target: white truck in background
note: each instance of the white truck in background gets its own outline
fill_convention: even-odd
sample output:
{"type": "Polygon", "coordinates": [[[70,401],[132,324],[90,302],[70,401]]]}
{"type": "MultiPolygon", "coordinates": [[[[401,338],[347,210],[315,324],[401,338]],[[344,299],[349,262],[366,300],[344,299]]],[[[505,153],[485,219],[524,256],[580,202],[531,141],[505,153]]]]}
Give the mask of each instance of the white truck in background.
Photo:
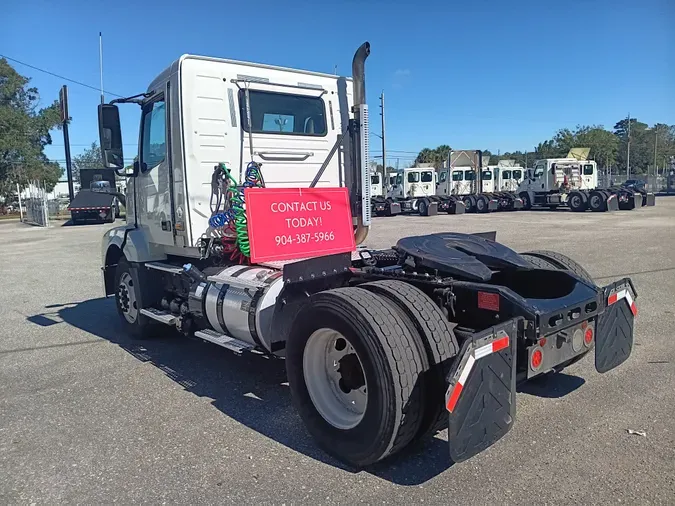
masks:
{"type": "Polygon", "coordinates": [[[516,192],[523,201],[523,209],[530,209],[534,207],[547,207],[553,209],[564,205],[574,212],[589,210],[597,212],[616,210],[628,210],[655,204],[654,194],[642,190],[620,187],[604,189],[598,188],[598,167],[595,161],[576,158],[569,156],[565,158],[542,159],[536,161],[533,167],[528,169],[516,192]]]}
{"type": "Polygon", "coordinates": [[[423,216],[434,215],[439,211],[451,214],[463,214],[465,209],[463,202],[452,195],[439,195],[437,191],[438,185],[437,172],[434,167],[411,167],[398,170],[394,183],[388,191],[387,197],[401,206],[401,213],[418,213],[423,216]]]}

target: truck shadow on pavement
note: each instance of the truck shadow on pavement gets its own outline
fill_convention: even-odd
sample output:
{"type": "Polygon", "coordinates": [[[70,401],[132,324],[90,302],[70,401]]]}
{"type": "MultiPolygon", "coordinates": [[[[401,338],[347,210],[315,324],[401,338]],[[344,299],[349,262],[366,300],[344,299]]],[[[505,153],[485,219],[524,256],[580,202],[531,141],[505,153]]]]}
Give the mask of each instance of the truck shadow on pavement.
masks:
{"type": "Polygon", "coordinates": [[[267,359],[253,354],[237,355],[196,338],[186,338],[167,328],[167,333],[155,339],[136,341],[125,335],[119,322],[113,299],[98,298],[77,303],[48,305],[43,313],[30,316],[26,319],[36,325],[47,326],[68,324],[117,345],[141,362],[150,363],[186,390],[196,395],[213,399],[212,405],[229,417],[269,438],[317,461],[350,473],[366,472],[400,485],[418,485],[426,482],[449,468],[450,464],[447,442],[436,438],[398,454],[394,458],[363,470],[352,468],[331,457],[316,446],[292,405],[283,360],[267,359]]]}
{"type": "MultiPolygon", "coordinates": [[[[28,321],[44,327],[66,323],[115,344],[142,362],[151,364],[188,391],[196,395],[213,399],[212,404],[224,414],[267,437],[291,449],[327,465],[352,473],[366,472],[398,485],[411,486],[423,484],[451,467],[447,442],[439,436],[408,448],[391,459],[362,470],[352,468],[329,456],[316,446],[292,405],[283,360],[266,359],[252,354],[237,356],[225,350],[196,338],[186,338],[167,328],[167,333],[159,338],[140,341],[131,340],[123,331],[119,323],[113,299],[98,298],[77,303],[48,305],[45,312],[28,317],[28,321]]],[[[580,386],[579,378],[558,374],[523,392],[543,397],[558,397],[580,386]]]]}

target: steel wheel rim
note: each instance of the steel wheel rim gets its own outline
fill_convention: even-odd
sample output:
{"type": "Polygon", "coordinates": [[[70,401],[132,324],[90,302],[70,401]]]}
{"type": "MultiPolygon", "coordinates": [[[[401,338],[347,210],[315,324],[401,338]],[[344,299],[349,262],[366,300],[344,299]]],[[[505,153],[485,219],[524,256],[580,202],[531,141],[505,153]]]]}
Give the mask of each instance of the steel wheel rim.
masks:
{"type": "Polygon", "coordinates": [[[367,383],[360,358],[349,341],[335,329],[321,328],[311,334],[306,344],[303,355],[303,371],[306,388],[315,408],[327,423],[341,430],[348,430],[357,426],[364,417],[368,402],[367,383]]]}
{"type": "Polygon", "coordinates": [[[127,321],[132,324],[135,323],[138,317],[138,310],[137,301],[133,285],[134,285],[133,280],[130,273],[126,272],[121,275],[118,287],[118,305],[123,315],[127,321]]]}

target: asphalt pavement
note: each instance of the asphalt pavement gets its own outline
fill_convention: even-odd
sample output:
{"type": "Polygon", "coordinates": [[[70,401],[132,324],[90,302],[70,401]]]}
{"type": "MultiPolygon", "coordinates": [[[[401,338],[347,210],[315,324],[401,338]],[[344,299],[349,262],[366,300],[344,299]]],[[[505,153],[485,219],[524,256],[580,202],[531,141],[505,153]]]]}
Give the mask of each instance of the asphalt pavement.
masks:
{"type": "Polygon", "coordinates": [[[316,448],[291,405],[283,361],[237,356],[208,343],[172,336],[139,343],[128,340],[119,326],[113,300],[102,298],[100,239],[109,225],[62,226],[40,229],[13,222],[0,222],[0,504],[107,504],[111,503],[256,504],[400,504],[549,504],[572,503],[675,504],[675,197],[662,197],[654,208],[602,214],[541,211],[455,216],[377,218],[367,244],[378,248],[392,245],[400,236],[442,231],[477,232],[497,230],[497,239],[518,251],[553,248],[581,262],[600,284],[629,275],[637,286],[639,311],[633,354],[625,364],[603,375],[596,373],[590,357],[550,378],[524,386],[517,396],[517,420],[511,432],[490,449],[463,463],[449,466],[445,433],[393,460],[360,472],[346,467],[316,448]],[[643,431],[647,436],[628,434],[628,429],[643,431]]]}

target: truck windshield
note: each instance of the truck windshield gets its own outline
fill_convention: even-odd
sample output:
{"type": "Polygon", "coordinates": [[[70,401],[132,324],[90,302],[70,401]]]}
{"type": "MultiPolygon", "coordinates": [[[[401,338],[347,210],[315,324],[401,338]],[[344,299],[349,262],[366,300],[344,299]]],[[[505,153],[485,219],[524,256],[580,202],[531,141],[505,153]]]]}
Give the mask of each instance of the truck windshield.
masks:
{"type": "Polygon", "coordinates": [[[462,181],[463,179],[463,175],[462,171],[453,171],[452,176],[452,180],[455,181],[462,181]]]}
{"type": "MultiPolygon", "coordinates": [[[[280,134],[310,136],[325,136],[327,132],[324,101],[318,97],[295,95],[255,90],[249,90],[252,128],[252,133],[280,134]]],[[[240,112],[243,129],[248,132],[249,128],[246,113],[246,99],[244,90],[240,90],[239,94],[240,112]]]]}
{"type": "Polygon", "coordinates": [[[593,173],[593,165],[591,164],[585,164],[583,168],[583,174],[586,175],[592,175],[593,173]]]}
{"type": "Polygon", "coordinates": [[[409,172],[407,176],[407,179],[409,183],[415,183],[419,182],[420,174],[419,172],[409,172]]]}
{"type": "Polygon", "coordinates": [[[518,180],[522,179],[522,170],[513,170],[513,179],[518,180]]]}
{"type": "Polygon", "coordinates": [[[371,183],[372,185],[376,185],[380,183],[380,179],[379,174],[375,174],[377,175],[371,175],[371,183]]]}
{"type": "Polygon", "coordinates": [[[421,182],[425,183],[432,182],[433,180],[433,173],[430,171],[425,171],[421,173],[421,182]]]}
{"type": "Polygon", "coordinates": [[[492,172],[490,171],[483,171],[482,174],[482,180],[487,181],[493,180],[492,179],[492,172]]]}
{"type": "Polygon", "coordinates": [[[398,183],[396,181],[397,177],[398,176],[390,176],[389,181],[389,185],[392,186],[398,183]]]}
{"type": "Polygon", "coordinates": [[[476,176],[475,172],[474,172],[471,170],[465,170],[464,173],[464,177],[466,181],[471,181],[475,180],[476,176]]]}
{"type": "Polygon", "coordinates": [[[439,182],[441,182],[442,183],[447,181],[448,172],[446,171],[442,171],[440,174],[439,178],[439,182]]]}
{"type": "Polygon", "coordinates": [[[502,180],[508,180],[512,179],[512,171],[508,170],[504,170],[501,172],[501,176],[502,180]]]}

